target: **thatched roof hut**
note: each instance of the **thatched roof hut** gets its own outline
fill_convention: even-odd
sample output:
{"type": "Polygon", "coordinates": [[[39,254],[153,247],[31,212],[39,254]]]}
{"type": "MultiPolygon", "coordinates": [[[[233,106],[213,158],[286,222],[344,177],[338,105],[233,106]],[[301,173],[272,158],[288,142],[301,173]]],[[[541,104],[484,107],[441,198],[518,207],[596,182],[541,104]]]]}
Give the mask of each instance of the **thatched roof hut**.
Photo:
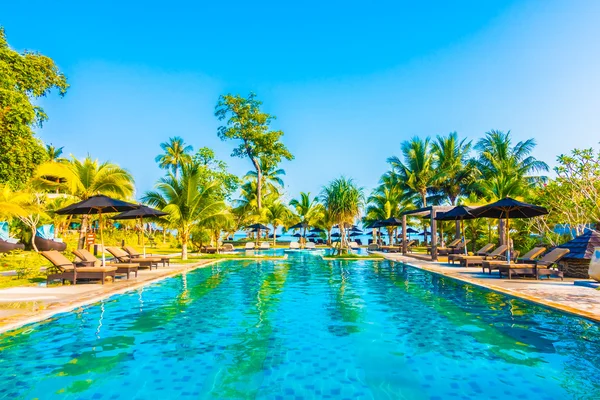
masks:
{"type": "Polygon", "coordinates": [[[583,234],[566,243],[565,243],[557,247],[562,248],[566,248],[571,251],[563,258],[562,264],[564,269],[565,276],[580,278],[588,278],[589,260],[590,262],[595,247],[600,247],[600,233],[597,231],[589,229],[583,234]]]}

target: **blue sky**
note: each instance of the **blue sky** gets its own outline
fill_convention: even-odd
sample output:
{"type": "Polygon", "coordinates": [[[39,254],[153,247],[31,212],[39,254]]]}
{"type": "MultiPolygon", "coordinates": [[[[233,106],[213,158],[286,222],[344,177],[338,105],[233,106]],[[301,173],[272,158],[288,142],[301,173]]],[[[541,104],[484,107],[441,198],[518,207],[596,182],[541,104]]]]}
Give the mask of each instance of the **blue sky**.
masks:
{"type": "Polygon", "coordinates": [[[65,97],[50,96],[40,101],[51,118],[38,134],[45,142],[65,147],[65,153],[114,161],[129,169],[136,178],[138,196],[152,187],[161,172],[154,162],[160,143],[172,136],[181,136],[196,148],[208,145],[229,165],[232,172],[241,175],[252,167],[248,160],[230,158],[233,143],[221,142],[216,135],[217,121],[213,113],[219,94],[256,92],[267,110],[278,117],[273,127],[285,131],[284,141],[297,159],[281,164],[287,170],[286,184],[289,198],[304,190],[316,194],[324,183],[343,174],[353,178],[369,191],[387,168],[386,157],[400,154],[400,142],[416,135],[429,137],[453,131],[474,140],[490,129],[511,130],[516,141],[534,136],[539,143],[534,155],[552,165],[557,155],[576,147],[595,147],[600,139],[600,45],[600,1],[488,1],[374,2],[238,2],[204,5],[200,2],[42,1],[4,3],[0,21],[13,48],[36,50],[55,59],[72,86],[65,97]]]}

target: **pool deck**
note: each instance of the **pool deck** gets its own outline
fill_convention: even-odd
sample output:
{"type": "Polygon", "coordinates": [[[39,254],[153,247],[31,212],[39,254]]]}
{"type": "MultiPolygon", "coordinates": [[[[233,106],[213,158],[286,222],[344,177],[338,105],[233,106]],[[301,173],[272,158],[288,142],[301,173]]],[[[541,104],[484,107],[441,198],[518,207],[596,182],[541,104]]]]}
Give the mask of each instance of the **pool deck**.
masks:
{"type": "Polygon", "coordinates": [[[491,275],[482,272],[481,267],[464,268],[457,265],[453,265],[442,261],[436,262],[427,261],[417,256],[404,256],[392,253],[379,253],[389,260],[407,263],[414,267],[446,276],[539,304],[600,322],[600,290],[595,290],[591,282],[583,279],[577,279],[565,278],[563,282],[558,278],[540,280],[519,278],[511,280],[499,277],[497,272],[491,275]],[[576,280],[579,283],[589,283],[588,286],[575,285],[576,280]]]}
{"type": "Polygon", "coordinates": [[[71,285],[59,285],[48,287],[15,287],[0,290],[0,333],[17,328],[25,324],[41,321],[55,314],[69,311],[88,304],[96,302],[116,294],[127,292],[180,273],[213,264],[220,260],[206,259],[195,263],[183,264],[173,264],[150,271],[146,269],[139,271],[138,277],[129,279],[119,278],[114,282],[105,284],[95,283],[71,285]]]}

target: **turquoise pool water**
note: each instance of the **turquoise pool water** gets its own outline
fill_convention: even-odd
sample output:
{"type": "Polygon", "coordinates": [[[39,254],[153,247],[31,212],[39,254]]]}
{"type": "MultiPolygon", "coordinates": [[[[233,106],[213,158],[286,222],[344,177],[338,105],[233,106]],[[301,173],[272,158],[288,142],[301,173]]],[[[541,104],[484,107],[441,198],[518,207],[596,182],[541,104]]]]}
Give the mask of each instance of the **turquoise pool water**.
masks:
{"type": "Polygon", "coordinates": [[[122,399],[225,398],[306,399],[402,398],[411,399],[584,399],[600,398],[600,328],[596,324],[388,261],[325,262],[315,255],[300,253],[280,261],[230,261],[188,273],[106,301],[0,336],[0,398],[122,399]]]}

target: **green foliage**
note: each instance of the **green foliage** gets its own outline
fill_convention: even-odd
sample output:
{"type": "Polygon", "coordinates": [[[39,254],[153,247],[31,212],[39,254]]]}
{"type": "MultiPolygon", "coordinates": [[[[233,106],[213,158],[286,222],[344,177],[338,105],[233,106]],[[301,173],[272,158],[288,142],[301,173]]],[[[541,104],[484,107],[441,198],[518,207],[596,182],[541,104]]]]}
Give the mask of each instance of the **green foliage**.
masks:
{"type": "Polygon", "coordinates": [[[188,163],[192,160],[190,153],[194,150],[191,145],[187,145],[181,137],[171,137],[168,142],[161,143],[160,146],[164,153],[156,156],[155,160],[159,165],[160,168],[171,170],[176,177],[179,170],[183,164],[188,163]]]}
{"type": "Polygon", "coordinates": [[[0,183],[6,183],[15,189],[23,187],[27,181],[32,175],[36,167],[46,159],[46,153],[42,144],[34,135],[33,128],[42,126],[43,122],[48,118],[42,108],[32,103],[35,99],[46,95],[53,89],[58,89],[60,96],[65,95],[68,85],[65,76],[60,72],[52,59],[37,53],[31,52],[18,53],[10,48],[6,39],[4,29],[0,27],[0,183]]]}
{"type": "Polygon", "coordinates": [[[250,159],[256,171],[257,176],[256,193],[257,211],[262,208],[262,183],[263,185],[261,162],[266,162],[273,169],[284,158],[290,160],[294,158],[281,141],[283,131],[275,131],[270,129],[270,125],[275,117],[260,110],[261,102],[257,100],[254,93],[250,93],[247,98],[237,95],[226,94],[220,97],[215,109],[215,116],[221,121],[227,120],[225,124],[218,128],[218,135],[221,140],[240,140],[240,144],[234,150],[231,156],[250,159]]]}

